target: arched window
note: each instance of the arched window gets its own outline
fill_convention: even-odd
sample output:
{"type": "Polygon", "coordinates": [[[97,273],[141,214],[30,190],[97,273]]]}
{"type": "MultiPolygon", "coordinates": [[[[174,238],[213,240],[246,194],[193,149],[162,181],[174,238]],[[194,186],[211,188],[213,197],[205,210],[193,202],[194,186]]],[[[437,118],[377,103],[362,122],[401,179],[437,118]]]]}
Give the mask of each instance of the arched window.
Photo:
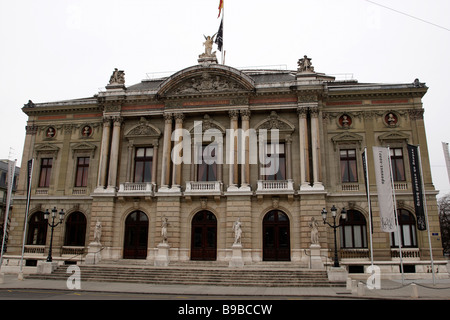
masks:
{"type": "MultiPolygon", "coordinates": [[[[416,224],[415,216],[408,211],[404,209],[397,209],[400,231],[400,236],[402,247],[408,247],[410,248],[417,247],[416,224]]],[[[391,238],[391,247],[398,247],[398,231],[392,233],[391,238]]]]}
{"type": "Polygon", "coordinates": [[[347,215],[348,216],[347,221],[341,219],[340,223],[342,226],[340,229],[341,248],[367,248],[367,235],[366,220],[363,214],[358,211],[354,210],[348,210],[347,215]]]}
{"type": "Polygon", "coordinates": [[[48,225],[47,220],[44,219],[44,212],[35,212],[31,217],[29,221],[27,240],[27,245],[45,245],[46,243],[47,229],[48,225]]]}
{"type": "Polygon", "coordinates": [[[86,224],[86,219],[84,215],[80,212],[75,212],[70,214],[66,221],[66,225],[64,245],[67,246],[85,246],[86,224]]]}

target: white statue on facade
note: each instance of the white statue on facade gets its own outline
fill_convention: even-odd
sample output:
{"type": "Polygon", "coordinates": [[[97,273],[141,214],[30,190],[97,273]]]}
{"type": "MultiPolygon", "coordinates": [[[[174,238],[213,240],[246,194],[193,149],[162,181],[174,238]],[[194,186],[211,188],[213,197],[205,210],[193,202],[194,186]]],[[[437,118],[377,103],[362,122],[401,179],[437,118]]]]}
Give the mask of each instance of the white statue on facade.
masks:
{"type": "Polygon", "coordinates": [[[309,226],[311,230],[311,244],[314,245],[319,245],[319,235],[318,224],[317,220],[313,217],[312,216],[310,223],[309,221],[309,226]]]}
{"type": "Polygon", "coordinates": [[[102,230],[102,226],[100,221],[98,220],[97,220],[94,231],[94,242],[99,243],[100,243],[102,230]]]}
{"type": "Polygon", "coordinates": [[[169,222],[168,224],[168,219],[167,217],[163,217],[162,222],[161,230],[161,234],[163,241],[163,243],[167,243],[167,237],[168,231],[167,233],[169,222]]]}
{"type": "Polygon", "coordinates": [[[234,223],[233,226],[234,238],[235,236],[234,244],[241,244],[241,239],[242,231],[241,226],[242,224],[239,217],[234,223]]]}

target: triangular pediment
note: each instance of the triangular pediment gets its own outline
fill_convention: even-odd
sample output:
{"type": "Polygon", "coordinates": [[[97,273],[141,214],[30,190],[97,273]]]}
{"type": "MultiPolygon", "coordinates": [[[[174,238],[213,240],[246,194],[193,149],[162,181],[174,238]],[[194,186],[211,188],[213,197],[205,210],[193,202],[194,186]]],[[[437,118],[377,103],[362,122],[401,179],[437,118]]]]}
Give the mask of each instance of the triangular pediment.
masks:
{"type": "Polygon", "coordinates": [[[176,73],[164,81],[160,86],[158,92],[158,96],[181,96],[230,93],[250,91],[254,90],[254,81],[250,77],[236,69],[223,65],[213,64],[207,67],[200,65],[188,68],[176,73]]]}
{"type": "Polygon", "coordinates": [[[34,151],[37,156],[42,155],[50,155],[55,157],[56,158],[60,148],[52,144],[47,144],[49,143],[45,144],[36,145],[34,151]]]}
{"type": "Polygon", "coordinates": [[[334,149],[336,150],[337,145],[340,144],[355,144],[360,148],[361,148],[361,144],[363,140],[362,136],[355,133],[348,132],[344,132],[342,133],[337,135],[331,138],[332,141],[334,145],[334,149]]]}
{"type": "Polygon", "coordinates": [[[408,142],[409,138],[410,138],[409,135],[406,134],[401,132],[395,131],[391,131],[393,132],[388,132],[381,135],[378,138],[382,143],[386,141],[392,142],[397,141],[403,142],[404,141],[408,142]]]}
{"type": "Polygon", "coordinates": [[[93,159],[95,155],[95,151],[97,147],[93,144],[88,142],[81,142],[76,144],[71,147],[72,151],[72,156],[73,156],[77,153],[89,153],[93,159]]]}

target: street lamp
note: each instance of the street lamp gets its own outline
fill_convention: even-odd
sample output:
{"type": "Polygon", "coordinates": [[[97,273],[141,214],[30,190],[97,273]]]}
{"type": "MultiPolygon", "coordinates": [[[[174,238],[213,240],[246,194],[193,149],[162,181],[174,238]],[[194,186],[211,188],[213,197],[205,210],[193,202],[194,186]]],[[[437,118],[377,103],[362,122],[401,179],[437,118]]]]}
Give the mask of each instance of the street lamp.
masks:
{"type": "MultiPolygon", "coordinates": [[[[51,214],[52,216],[52,223],[47,222],[48,224],[51,228],[51,235],[49,251],[48,256],[46,261],[48,262],[52,262],[52,248],[53,236],[54,228],[59,225],[63,221],[65,212],[64,214],[63,208],[59,213],[59,223],[58,221],[55,225],[55,219],[57,211],[56,207],[54,207],[51,214]]],[[[50,214],[48,209],[47,208],[44,214],[44,219],[48,221],[50,214]]]]}
{"type": "MultiPolygon", "coordinates": [[[[337,209],[334,204],[331,209],[330,208],[332,214],[333,220],[333,225],[332,225],[326,221],[327,217],[327,212],[325,208],[321,211],[322,216],[324,223],[325,224],[329,225],[334,231],[334,267],[339,267],[338,255],[337,250],[337,243],[336,230],[343,225],[340,224],[336,225],[336,221],[337,209]]],[[[345,208],[343,208],[341,212],[341,216],[343,220],[347,220],[347,212],[345,208]]]]}

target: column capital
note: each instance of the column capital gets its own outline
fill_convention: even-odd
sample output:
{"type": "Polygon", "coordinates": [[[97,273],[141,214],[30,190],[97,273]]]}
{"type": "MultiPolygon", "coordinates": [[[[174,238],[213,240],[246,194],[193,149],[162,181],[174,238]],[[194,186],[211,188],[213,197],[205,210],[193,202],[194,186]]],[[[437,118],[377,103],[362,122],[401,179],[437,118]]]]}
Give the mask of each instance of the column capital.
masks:
{"type": "Polygon", "coordinates": [[[247,120],[247,122],[250,118],[251,112],[249,109],[243,109],[241,110],[240,111],[240,112],[242,120],[247,120]]]}
{"type": "Polygon", "coordinates": [[[173,118],[172,113],[164,113],[163,118],[164,116],[165,123],[166,123],[170,122],[171,123],[173,118]]]}
{"type": "Polygon", "coordinates": [[[119,116],[112,116],[112,119],[115,127],[121,126],[124,120],[123,117],[119,116]]]}
{"type": "Polygon", "coordinates": [[[175,122],[178,123],[182,123],[185,118],[184,114],[182,113],[176,113],[174,114],[175,122]]]}
{"type": "Polygon", "coordinates": [[[231,120],[236,120],[238,119],[239,111],[237,110],[229,110],[229,116],[231,120]]]}
{"type": "Polygon", "coordinates": [[[309,109],[311,117],[314,118],[318,118],[319,112],[319,108],[317,107],[310,107],[309,109]]]}
{"type": "Polygon", "coordinates": [[[306,119],[307,115],[307,113],[308,109],[304,107],[298,107],[297,109],[297,113],[299,118],[303,118],[306,119]]]}

